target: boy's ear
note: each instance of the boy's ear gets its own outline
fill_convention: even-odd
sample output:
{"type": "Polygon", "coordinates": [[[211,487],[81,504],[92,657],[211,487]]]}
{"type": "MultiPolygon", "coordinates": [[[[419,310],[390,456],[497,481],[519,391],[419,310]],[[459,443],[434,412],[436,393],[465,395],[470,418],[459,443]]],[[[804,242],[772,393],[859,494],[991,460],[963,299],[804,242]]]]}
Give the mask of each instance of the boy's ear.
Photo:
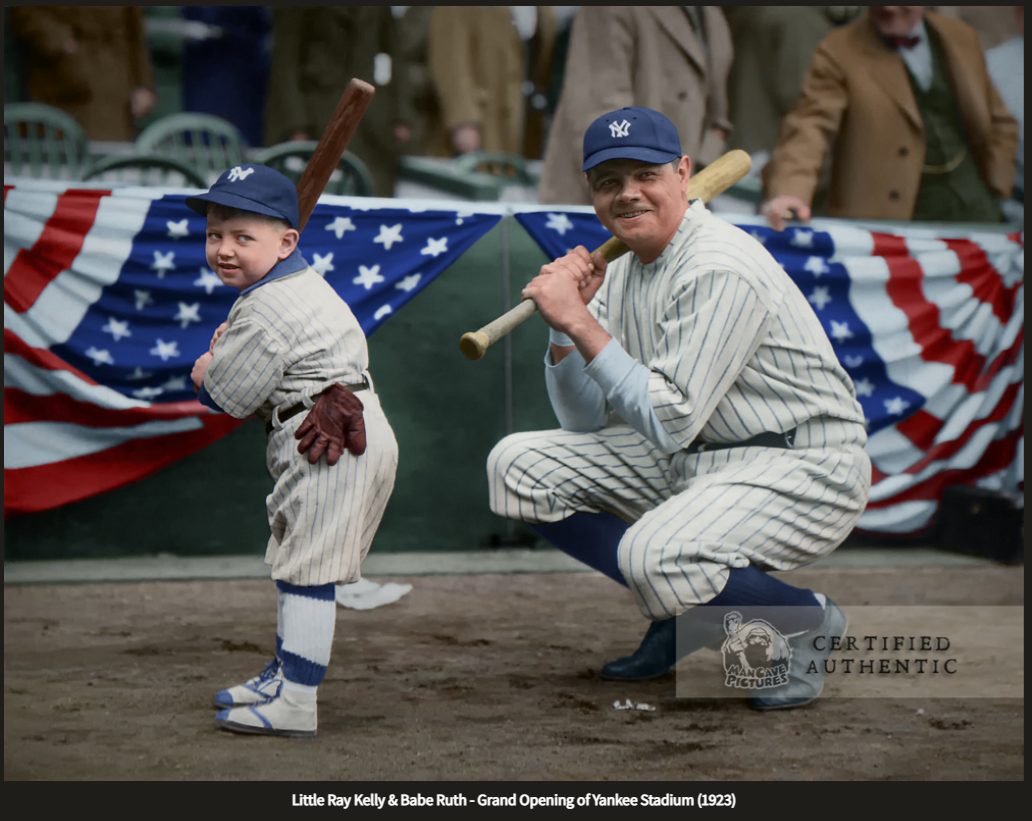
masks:
{"type": "Polygon", "coordinates": [[[291,255],[297,246],[299,241],[299,232],[295,229],[286,229],[281,237],[281,245],[278,257],[279,261],[285,259],[291,255]]]}

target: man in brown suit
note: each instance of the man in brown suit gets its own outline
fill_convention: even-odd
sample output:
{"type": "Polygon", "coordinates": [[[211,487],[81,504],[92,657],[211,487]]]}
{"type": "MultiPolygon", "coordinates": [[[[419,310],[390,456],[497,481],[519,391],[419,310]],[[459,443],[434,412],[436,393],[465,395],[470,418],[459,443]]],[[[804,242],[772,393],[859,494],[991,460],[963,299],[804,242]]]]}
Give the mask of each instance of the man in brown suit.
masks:
{"type": "Polygon", "coordinates": [[[581,168],[583,136],[588,126],[601,114],[624,107],[639,106],[660,111],[674,123],[682,141],[682,150],[701,168],[723,154],[729,129],[726,83],[734,52],[727,23],[719,7],[626,7],[584,6],[578,11],[571,34],[563,88],[546,148],[538,198],[541,203],[590,204],[592,199],[581,168]]]}
{"type": "Polygon", "coordinates": [[[991,82],[975,32],[968,26],[919,7],[871,7],[868,14],[827,36],[814,55],[799,100],[782,124],[778,145],[762,176],[768,200],[760,209],[778,231],[793,212],[803,221],[809,220],[811,199],[824,156],[831,151],[832,164],[829,212],[832,217],[907,220],[998,221],[1002,217],[996,197],[1008,197],[1014,181],[1017,125],[991,82]]]}
{"type": "MultiPolygon", "coordinates": [[[[290,140],[318,140],[329,122],[348,82],[354,77],[373,84],[375,58],[378,53],[393,55],[396,50],[395,22],[389,6],[276,6],[273,12],[273,45],[268,97],[266,105],[266,144],[271,145],[290,140]]],[[[400,147],[395,130],[399,123],[398,99],[405,72],[392,72],[391,83],[377,87],[375,96],[349,145],[349,150],[365,163],[373,176],[377,195],[383,197],[393,196],[400,147]]]]}
{"type": "Polygon", "coordinates": [[[78,120],[91,140],[130,141],[136,137],[134,120],[145,116],[157,101],[145,40],[142,11],[139,6],[65,7],[21,6],[9,10],[12,29],[23,45],[28,95],[34,101],[58,107],[78,120]]]}

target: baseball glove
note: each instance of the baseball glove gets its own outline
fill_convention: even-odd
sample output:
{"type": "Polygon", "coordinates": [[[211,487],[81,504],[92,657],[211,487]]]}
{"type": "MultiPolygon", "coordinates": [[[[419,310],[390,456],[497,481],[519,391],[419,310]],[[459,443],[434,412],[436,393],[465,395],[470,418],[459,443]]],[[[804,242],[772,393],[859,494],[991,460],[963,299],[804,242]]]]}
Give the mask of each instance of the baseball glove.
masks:
{"type": "Polygon", "coordinates": [[[299,440],[298,453],[306,454],[310,464],[316,464],[322,455],[326,453],[328,465],[334,466],[346,449],[356,456],[363,454],[366,448],[366,435],[363,414],[363,404],[350,390],[339,383],[335,383],[320,396],[294,435],[299,440]]]}

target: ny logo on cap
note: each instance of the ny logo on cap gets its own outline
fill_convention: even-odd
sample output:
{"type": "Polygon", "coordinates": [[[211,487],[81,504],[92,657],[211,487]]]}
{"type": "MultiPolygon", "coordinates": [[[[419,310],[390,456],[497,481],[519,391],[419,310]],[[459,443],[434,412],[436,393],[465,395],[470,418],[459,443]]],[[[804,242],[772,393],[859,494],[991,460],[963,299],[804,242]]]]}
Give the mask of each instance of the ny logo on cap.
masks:
{"type": "Polygon", "coordinates": [[[243,168],[238,166],[231,169],[228,178],[228,182],[233,182],[246,179],[247,176],[255,172],[255,168],[243,168]]]}
{"type": "Polygon", "coordinates": [[[626,119],[619,123],[610,123],[609,128],[611,132],[611,136],[614,138],[618,138],[627,137],[629,133],[630,124],[626,119]]]}

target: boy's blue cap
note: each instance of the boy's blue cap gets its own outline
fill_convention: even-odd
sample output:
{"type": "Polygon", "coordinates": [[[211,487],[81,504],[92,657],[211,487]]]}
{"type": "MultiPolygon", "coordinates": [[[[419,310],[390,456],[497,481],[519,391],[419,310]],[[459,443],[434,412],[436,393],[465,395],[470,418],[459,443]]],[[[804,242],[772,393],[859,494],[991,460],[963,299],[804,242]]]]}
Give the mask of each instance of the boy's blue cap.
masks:
{"type": "Polygon", "coordinates": [[[598,117],[585,132],[583,147],[583,172],[611,159],[631,159],[654,164],[668,163],[682,156],[680,141],[676,128],[666,116],[654,110],[642,107],[627,107],[598,117]]]}
{"type": "Polygon", "coordinates": [[[288,178],[276,170],[260,164],[247,164],[232,168],[223,173],[206,194],[186,198],[186,205],[199,214],[206,215],[208,202],[285,220],[292,228],[297,229],[299,224],[299,205],[295,186],[288,178]]]}

